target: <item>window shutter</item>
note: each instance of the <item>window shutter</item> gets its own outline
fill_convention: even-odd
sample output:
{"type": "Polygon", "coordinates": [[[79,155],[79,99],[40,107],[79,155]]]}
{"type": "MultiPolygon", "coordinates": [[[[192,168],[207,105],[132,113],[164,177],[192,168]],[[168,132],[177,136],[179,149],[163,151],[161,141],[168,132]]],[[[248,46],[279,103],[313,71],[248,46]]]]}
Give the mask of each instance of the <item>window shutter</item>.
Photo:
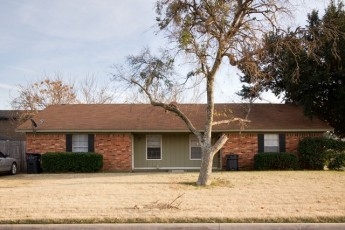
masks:
{"type": "Polygon", "coordinates": [[[264,152],[264,134],[258,134],[258,150],[259,154],[260,152],[264,152]]]}
{"type": "Polygon", "coordinates": [[[94,152],[94,134],[88,134],[88,152],[94,152]]]}
{"type": "Polygon", "coordinates": [[[66,134],[66,152],[72,152],[72,134],[66,134]]]}
{"type": "Polygon", "coordinates": [[[285,138],[285,134],[279,134],[279,152],[286,152],[285,138]]]}

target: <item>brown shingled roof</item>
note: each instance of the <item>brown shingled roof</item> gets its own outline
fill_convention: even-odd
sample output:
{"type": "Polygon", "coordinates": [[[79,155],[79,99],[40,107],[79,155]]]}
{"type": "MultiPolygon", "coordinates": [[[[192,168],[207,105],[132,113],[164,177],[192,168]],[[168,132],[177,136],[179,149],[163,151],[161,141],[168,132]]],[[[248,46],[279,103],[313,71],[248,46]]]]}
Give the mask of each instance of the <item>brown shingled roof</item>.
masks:
{"type": "MultiPolygon", "coordinates": [[[[74,105],[59,105],[49,106],[33,118],[38,126],[36,131],[39,132],[188,132],[186,125],[174,114],[159,107],[155,107],[148,104],[99,104],[95,105],[85,104],[78,104],[74,105]]],[[[296,106],[289,104],[251,104],[248,118],[251,122],[246,126],[243,132],[250,131],[309,131],[320,132],[334,130],[324,122],[316,118],[310,119],[303,115],[302,109],[296,106]]],[[[216,112],[215,120],[219,120],[229,116],[244,118],[249,107],[249,104],[215,104],[216,112]]],[[[182,104],[178,106],[189,116],[195,127],[201,130],[203,129],[206,110],[206,104],[182,104]]],[[[214,126],[214,131],[239,131],[240,127],[238,123],[231,123],[214,126]]],[[[18,127],[17,131],[24,132],[32,132],[32,126],[30,120],[18,127]]]]}

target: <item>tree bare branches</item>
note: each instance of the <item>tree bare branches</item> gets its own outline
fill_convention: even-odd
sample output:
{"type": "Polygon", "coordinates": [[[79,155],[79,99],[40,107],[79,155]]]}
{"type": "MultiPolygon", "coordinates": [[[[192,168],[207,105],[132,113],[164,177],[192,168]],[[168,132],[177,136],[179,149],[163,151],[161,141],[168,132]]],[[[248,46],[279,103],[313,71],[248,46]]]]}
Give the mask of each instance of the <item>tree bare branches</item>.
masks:
{"type": "Polygon", "coordinates": [[[20,85],[19,88],[19,96],[13,99],[11,104],[13,109],[20,110],[26,111],[20,114],[24,119],[30,117],[34,115],[39,111],[50,105],[61,104],[69,104],[77,102],[76,95],[72,85],[65,84],[59,76],[55,76],[55,78],[53,79],[46,78],[46,79],[33,83],[26,86],[20,85]]]}
{"type": "Polygon", "coordinates": [[[215,112],[214,101],[214,82],[220,68],[226,59],[229,65],[238,67],[254,76],[261,77],[259,60],[266,47],[263,41],[264,36],[268,31],[280,29],[278,21],[281,14],[290,14],[290,4],[288,0],[164,0],[158,0],[156,6],[158,30],[165,34],[168,40],[166,48],[157,57],[147,50],[136,56],[129,56],[126,68],[119,66],[115,66],[114,79],[124,81],[130,86],[136,86],[140,92],[146,95],[152,105],[162,107],[174,113],[184,121],[191,132],[197,136],[202,150],[202,159],[200,172],[198,180],[199,185],[210,185],[210,177],[212,170],[212,161],[213,157],[227,141],[227,136],[222,134],[214,144],[212,141],[212,126],[230,122],[244,122],[245,118],[224,117],[223,121],[214,121],[215,112]],[[207,107],[204,130],[196,130],[186,115],[180,110],[176,101],[171,101],[173,93],[180,92],[184,85],[192,79],[197,79],[196,83],[202,81],[206,93],[207,107]],[[176,74],[174,70],[176,59],[183,56],[187,58],[192,66],[186,76],[181,80],[176,74]]]}
{"type": "Polygon", "coordinates": [[[89,75],[81,81],[78,88],[79,88],[80,95],[78,95],[78,102],[84,104],[82,103],[89,104],[103,104],[112,103],[114,100],[115,95],[113,91],[110,89],[109,85],[106,85],[100,86],[94,75],[89,75]]]}
{"type": "Polygon", "coordinates": [[[107,86],[99,86],[98,82],[94,76],[87,76],[76,88],[74,83],[68,83],[64,82],[62,75],[57,73],[55,76],[44,76],[43,79],[36,82],[25,85],[19,85],[19,94],[17,97],[13,98],[11,104],[13,109],[23,111],[20,118],[20,122],[24,121],[33,116],[45,108],[50,105],[63,104],[76,104],[80,103],[93,104],[99,104],[112,103],[114,100],[114,92],[107,86]]]}

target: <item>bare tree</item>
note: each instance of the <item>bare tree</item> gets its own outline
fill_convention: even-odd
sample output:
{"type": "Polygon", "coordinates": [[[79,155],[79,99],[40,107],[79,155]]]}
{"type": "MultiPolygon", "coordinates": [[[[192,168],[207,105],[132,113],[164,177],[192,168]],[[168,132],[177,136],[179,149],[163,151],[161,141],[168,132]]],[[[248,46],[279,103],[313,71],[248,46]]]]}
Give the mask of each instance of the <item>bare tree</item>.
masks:
{"type": "Polygon", "coordinates": [[[214,156],[222,147],[228,139],[227,135],[221,135],[214,144],[211,139],[213,126],[237,121],[244,122],[244,119],[224,116],[229,113],[223,113],[221,120],[214,118],[221,111],[215,111],[214,102],[214,84],[218,71],[222,65],[230,65],[239,67],[254,76],[260,77],[260,69],[257,62],[260,58],[260,53],[264,52],[265,48],[262,39],[266,32],[279,29],[278,19],[284,14],[289,15],[289,0],[159,0],[156,5],[157,20],[160,32],[164,33],[168,39],[167,45],[170,49],[162,50],[157,56],[152,55],[146,48],[140,55],[127,57],[127,68],[115,66],[114,79],[121,80],[139,88],[139,91],[145,94],[153,106],[159,106],[174,113],[183,120],[191,132],[197,136],[202,150],[202,158],[200,172],[197,183],[199,185],[207,185],[211,184],[212,161],[214,156]],[[191,78],[203,79],[207,103],[204,130],[197,130],[187,116],[180,109],[177,103],[167,100],[175,87],[181,87],[189,82],[191,78]],[[184,57],[193,67],[183,79],[176,77],[174,69],[174,63],[177,57],[184,57]]]}
{"type": "Polygon", "coordinates": [[[100,85],[94,75],[89,75],[80,82],[79,87],[80,94],[79,97],[79,103],[92,104],[103,104],[112,103],[114,100],[114,96],[115,98],[114,92],[110,89],[109,85],[100,85]]]}
{"type": "Polygon", "coordinates": [[[93,104],[98,104],[113,103],[115,95],[108,85],[101,87],[95,77],[91,75],[86,77],[78,84],[80,93],[78,95],[78,91],[74,86],[75,84],[70,82],[68,83],[64,82],[62,75],[63,74],[57,73],[53,76],[46,76],[41,80],[34,83],[30,83],[26,85],[19,85],[19,96],[12,99],[11,105],[13,109],[23,111],[20,118],[20,122],[26,120],[45,108],[50,105],[63,104],[76,104],[80,103],[93,104]]]}
{"type": "Polygon", "coordinates": [[[77,102],[76,95],[72,85],[65,84],[59,75],[56,75],[53,80],[47,77],[43,80],[33,83],[26,85],[27,86],[21,85],[19,87],[19,96],[13,99],[11,103],[13,109],[26,111],[21,114],[21,120],[24,119],[24,120],[38,113],[38,111],[43,109],[50,105],[63,104],[69,104],[77,102]]]}

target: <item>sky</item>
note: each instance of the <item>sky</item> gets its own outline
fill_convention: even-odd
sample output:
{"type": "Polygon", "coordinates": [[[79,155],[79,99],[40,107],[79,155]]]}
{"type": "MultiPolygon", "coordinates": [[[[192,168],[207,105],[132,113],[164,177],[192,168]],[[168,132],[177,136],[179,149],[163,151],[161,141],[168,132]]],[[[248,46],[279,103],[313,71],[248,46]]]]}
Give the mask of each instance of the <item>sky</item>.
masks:
{"type": "MultiPolygon", "coordinates": [[[[25,86],[49,76],[61,75],[64,80],[77,82],[92,74],[101,84],[117,84],[110,80],[110,74],[114,64],[122,63],[127,55],[136,54],[145,47],[155,47],[164,46],[164,41],[161,36],[156,36],[155,21],[154,0],[0,0],[0,110],[11,108],[10,101],[17,96],[19,85],[25,86]]],[[[238,77],[233,73],[229,74],[235,77],[220,77],[216,84],[217,91],[216,102],[239,102],[240,100],[235,94],[241,87],[238,77]]],[[[295,0],[295,19],[291,22],[294,24],[305,25],[307,13],[314,9],[318,9],[321,16],[328,4],[328,0],[295,0]]],[[[279,102],[280,100],[268,95],[266,99],[269,102],[279,102]]],[[[228,69],[221,72],[224,76],[234,71],[228,69]]]]}

